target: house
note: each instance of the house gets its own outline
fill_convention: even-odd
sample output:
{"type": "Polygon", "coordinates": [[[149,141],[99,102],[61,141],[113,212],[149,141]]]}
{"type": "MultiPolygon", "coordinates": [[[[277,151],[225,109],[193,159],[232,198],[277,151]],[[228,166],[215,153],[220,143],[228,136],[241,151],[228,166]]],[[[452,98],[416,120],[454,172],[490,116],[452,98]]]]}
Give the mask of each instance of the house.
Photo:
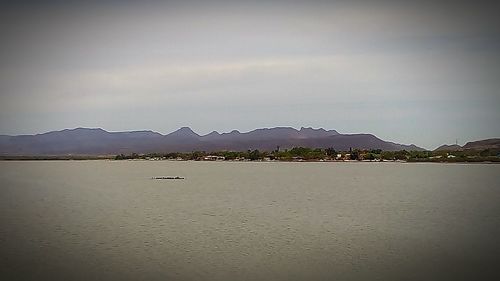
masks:
{"type": "Polygon", "coordinates": [[[213,155],[208,155],[203,158],[203,160],[208,161],[221,161],[225,160],[225,157],[221,156],[213,155]]]}

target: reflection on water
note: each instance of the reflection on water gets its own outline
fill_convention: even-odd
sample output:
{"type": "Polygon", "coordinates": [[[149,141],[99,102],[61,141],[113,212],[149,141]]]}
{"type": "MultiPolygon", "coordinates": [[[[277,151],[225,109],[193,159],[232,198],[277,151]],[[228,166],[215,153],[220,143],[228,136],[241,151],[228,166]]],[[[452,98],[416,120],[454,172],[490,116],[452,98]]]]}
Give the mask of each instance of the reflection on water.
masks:
{"type": "Polygon", "coordinates": [[[500,186],[499,181],[500,165],[466,165],[367,163],[267,163],[107,161],[41,161],[37,162],[0,162],[0,280],[27,280],[54,279],[79,280],[333,280],[473,280],[492,273],[500,253],[500,186]],[[185,180],[155,180],[151,177],[181,176],[185,180]]]}

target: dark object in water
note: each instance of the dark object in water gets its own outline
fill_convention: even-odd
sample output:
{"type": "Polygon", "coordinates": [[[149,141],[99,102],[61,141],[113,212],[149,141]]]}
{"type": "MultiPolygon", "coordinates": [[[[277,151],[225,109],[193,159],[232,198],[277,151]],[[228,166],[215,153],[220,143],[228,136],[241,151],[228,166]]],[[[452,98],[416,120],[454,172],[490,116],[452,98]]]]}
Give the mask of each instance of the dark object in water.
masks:
{"type": "Polygon", "coordinates": [[[151,179],[163,180],[167,179],[168,180],[173,180],[182,179],[186,179],[183,177],[176,176],[174,177],[154,177],[151,179]]]}

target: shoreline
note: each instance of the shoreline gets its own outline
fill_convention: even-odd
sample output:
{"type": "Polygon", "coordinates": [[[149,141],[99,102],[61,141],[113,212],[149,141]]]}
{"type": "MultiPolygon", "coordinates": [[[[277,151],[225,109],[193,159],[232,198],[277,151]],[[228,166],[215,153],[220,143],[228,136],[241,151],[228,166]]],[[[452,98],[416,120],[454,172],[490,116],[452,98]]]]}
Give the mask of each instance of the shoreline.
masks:
{"type": "Polygon", "coordinates": [[[19,162],[30,161],[36,162],[37,161],[105,161],[120,162],[124,161],[139,162],[161,162],[165,161],[170,162],[188,162],[221,163],[387,163],[416,164],[422,163],[441,164],[500,164],[500,161],[415,161],[393,160],[384,160],[380,161],[376,160],[305,160],[301,161],[293,160],[272,160],[268,161],[256,160],[251,161],[251,160],[238,161],[232,160],[219,160],[215,161],[205,160],[184,160],[166,159],[162,160],[140,159],[127,159],[117,160],[112,157],[101,156],[91,157],[64,157],[60,156],[48,157],[28,157],[24,156],[22,157],[0,157],[0,161],[4,162],[19,161],[19,162]]]}

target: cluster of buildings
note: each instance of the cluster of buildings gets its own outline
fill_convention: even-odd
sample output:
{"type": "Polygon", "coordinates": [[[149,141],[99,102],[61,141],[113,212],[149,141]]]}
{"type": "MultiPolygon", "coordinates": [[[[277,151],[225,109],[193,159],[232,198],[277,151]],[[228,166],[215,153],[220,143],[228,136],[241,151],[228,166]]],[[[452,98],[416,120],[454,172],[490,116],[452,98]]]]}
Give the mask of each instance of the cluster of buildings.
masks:
{"type": "Polygon", "coordinates": [[[208,156],[204,156],[203,159],[205,161],[224,161],[225,159],[225,157],[224,156],[210,155],[206,155],[208,156]]]}

